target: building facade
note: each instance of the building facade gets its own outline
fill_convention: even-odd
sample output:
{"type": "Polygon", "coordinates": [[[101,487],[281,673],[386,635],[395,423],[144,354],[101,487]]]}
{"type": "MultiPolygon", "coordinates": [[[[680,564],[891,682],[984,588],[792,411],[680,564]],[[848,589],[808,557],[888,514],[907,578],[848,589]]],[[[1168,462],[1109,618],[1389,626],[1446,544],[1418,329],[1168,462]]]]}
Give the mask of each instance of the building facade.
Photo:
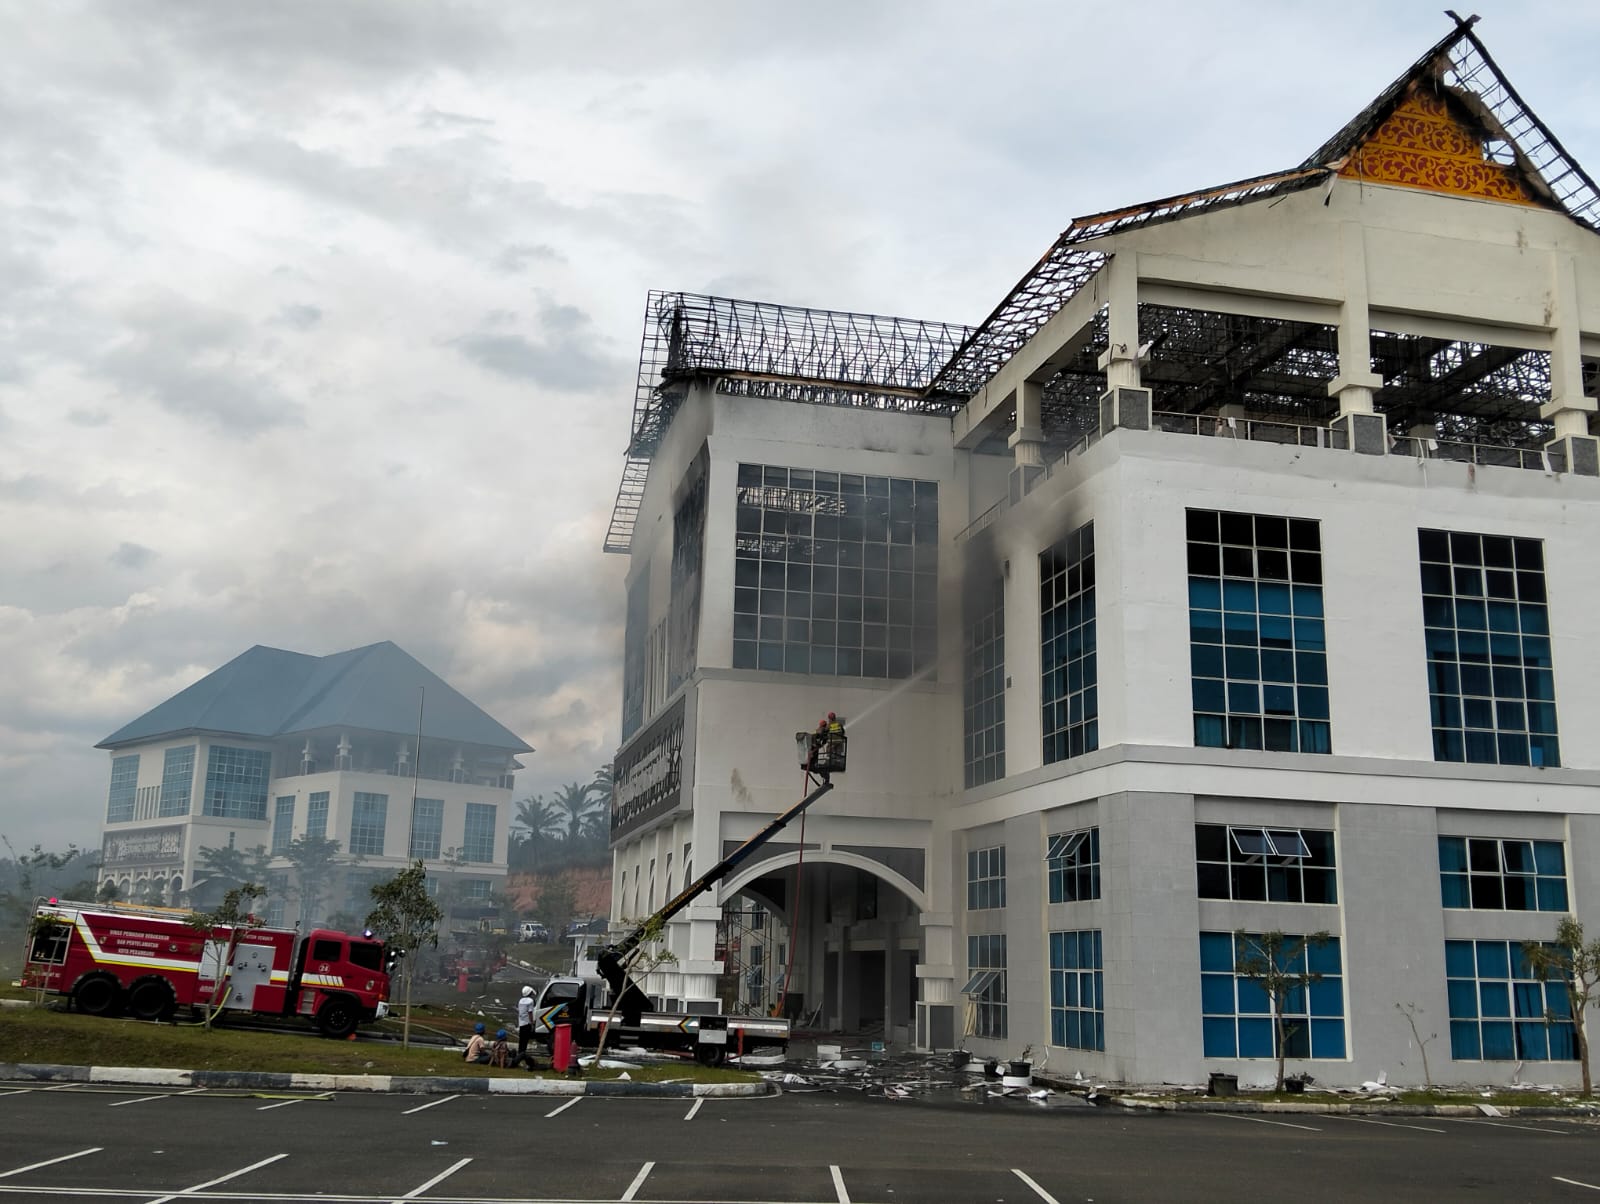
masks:
{"type": "Polygon", "coordinates": [[[269,923],[309,926],[339,915],[358,924],[372,906],[368,887],[421,858],[433,889],[452,905],[467,909],[504,890],[511,791],[518,755],[532,748],[391,642],[323,657],[256,646],[114,733],[97,746],[110,752],[111,772],[100,876],[125,899],[208,907],[240,880],[252,879],[269,889],[262,906],[269,923]]]}
{"type": "Polygon", "coordinates": [[[1464,21],[1305,162],[1280,172],[1076,221],[978,328],[653,293],[630,451],[607,549],[630,555],[623,733],[612,814],[617,920],[646,915],[802,791],[792,735],[830,709],[850,718],[851,767],[831,796],[669,928],[672,962],[649,988],[685,1007],[723,1006],[715,922],[722,909],[765,908],[793,946],[788,1009],[819,1024],[931,1048],[1048,1055],[1052,1066],[1125,1081],[1197,1081],[1213,1070],[1270,1081],[1276,1041],[1265,995],[1238,962],[1267,933],[1307,939],[1293,960],[1309,981],[1288,999],[1286,1054],[1323,1082],[1422,1082],[1424,1052],[1436,1081],[1578,1081],[1572,1022],[1560,990],[1528,971],[1523,945],[1550,939],[1566,913],[1600,931],[1600,757],[1582,736],[1600,716],[1588,606],[1600,593],[1600,457],[1591,427],[1600,339],[1600,191],[1522,102],[1464,21]]]}

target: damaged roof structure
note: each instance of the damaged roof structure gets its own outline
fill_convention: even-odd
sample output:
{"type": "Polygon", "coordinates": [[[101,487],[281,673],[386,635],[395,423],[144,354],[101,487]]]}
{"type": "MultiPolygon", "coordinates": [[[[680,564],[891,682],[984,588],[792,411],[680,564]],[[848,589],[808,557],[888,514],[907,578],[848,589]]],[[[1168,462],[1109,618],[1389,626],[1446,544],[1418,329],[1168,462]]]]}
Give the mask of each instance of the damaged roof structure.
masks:
{"type": "Polygon", "coordinates": [[[1586,616],[1600,572],[1588,532],[1600,517],[1600,444],[1591,428],[1600,355],[1600,189],[1496,66],[1469,17],[1451,29],[1299,164],[1074,220],[975,327],[668,292],[650,293],[625,467],[605,550],[629,556],[623,734],[613,815],[614,917],[648,915],[699,860],[793,801],[789,735],[829,710],[851,717],[851,774],[793,837],[729,878],[716,903],[761,912],[765,927],[722,940],[710,905],[667,925],[674,963],[648,989],[675,1006],[782,1008],[835,1032],[881,1031],[891,1043],[1004,1057],[1027,1045],[1097,1081],[1201,1081],[1215,1069],[1258,1078],[1281,1051],[1335,1087],[1414,1072],[1415,1049],[1396,1002],[1426,1011],[1450,1048],[1443,1080],[1482,1082],[1521,1059],[1563,1084],[1576,1077],[1573,1025],[1519,954],[1569,911],[1600,927],[1600,757],[1572,735],[1600,721],[1600,681],[1586,616]],[[1267,932],[1328,935],[1299,952],[1316,987],[1295,994],[1290,1029],[1274,1030],[1234,942],[1267,932]],[[1504,1014],[1465,1001],[1506,998],[1504,1014]]]}

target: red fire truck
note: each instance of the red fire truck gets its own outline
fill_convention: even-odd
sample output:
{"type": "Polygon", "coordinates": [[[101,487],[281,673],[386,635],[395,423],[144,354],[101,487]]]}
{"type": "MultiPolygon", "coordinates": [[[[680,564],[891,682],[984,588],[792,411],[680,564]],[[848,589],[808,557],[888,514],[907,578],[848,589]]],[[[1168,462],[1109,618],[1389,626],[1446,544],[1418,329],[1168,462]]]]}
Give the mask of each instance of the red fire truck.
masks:
{"type": "Polygon", "coordinates": [[[239,929],[237,945],[229,958],[230,931],[223,927],[207,932],[190,925],[188,913],[164,908],[40,899],[34,908],[22,981],[25,987],[68,997],[78,1010],[93,1015],[115,1015],[125,1011],[142,1020],[168,1019],[179,1007],[211,1006],[220,977],[224,979],[222,1008],[261,1015],[307,1017],[327,1036],[345,1038],[361,1024],[386,1014],[389,985],[384,946],[379,940],[316,928],[303,936],[292,930],[260,926],[239,929]]]}

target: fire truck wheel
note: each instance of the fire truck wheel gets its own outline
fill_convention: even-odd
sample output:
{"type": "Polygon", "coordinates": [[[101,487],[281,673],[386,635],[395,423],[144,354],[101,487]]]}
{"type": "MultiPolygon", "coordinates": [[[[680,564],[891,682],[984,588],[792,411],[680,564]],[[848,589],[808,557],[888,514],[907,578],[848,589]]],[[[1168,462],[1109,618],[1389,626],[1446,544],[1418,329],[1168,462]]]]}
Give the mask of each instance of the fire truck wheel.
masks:
{"type": "Polygon", "coordinates": [[[156,977],[138,980],[129,991],[128,1009],[133,1016],[141,1020],[156,1021],[167,1019],[175,1009],[176,1001],[172,987],[165,979],[156,977]]]}
{"type": "Polygon", "coordinates": [[[699,1064],[709,1067],[717,1067],[724,1064],[726,1056],[726,1047],[720,1045],[700,1044],[696,1046],[695,1055],[696,1060],[699,1064]]]}
{"type": "Polygon", "coordinates": [[[326,1036],[337,1039],[344,1039],[354,1033],[359,1022],[359,1015],[357,1007],[350,999],[335,997],[324,1003],[316,1018],[317,1027],[326,1036]]]}
{"type": "Polygon", "coordinates": [[[119,986],[115,979],[101,974],[81,980],[74,989],[72,999],[76,1009],[88,1015],[107,1016],[117,1013],[121,1002],[119,986]]]}

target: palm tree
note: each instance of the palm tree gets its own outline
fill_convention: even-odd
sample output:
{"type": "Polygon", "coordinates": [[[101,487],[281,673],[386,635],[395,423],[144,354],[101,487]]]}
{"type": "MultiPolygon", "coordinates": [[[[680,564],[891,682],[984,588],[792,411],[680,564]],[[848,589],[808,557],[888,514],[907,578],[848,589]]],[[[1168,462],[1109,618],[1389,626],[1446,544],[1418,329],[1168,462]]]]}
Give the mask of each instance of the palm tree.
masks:
{"type": "Polygon", "coordinates": [[[550,846],[564,835],[567,820],[564,813],[540,794],[515,802],[516,814],[511,824],[517,862],[525,868],[537,872],[550,846]]]}
{"type": "Polygon", "coordinates": [[[596,794],[594,783],[585,784],[573,782],[562,787],[553,801],[553,805],[564,821],[565,839],[571,841],[577,840],[582,830],[585,817],[592,815],[604,804],[596,794]]]}

